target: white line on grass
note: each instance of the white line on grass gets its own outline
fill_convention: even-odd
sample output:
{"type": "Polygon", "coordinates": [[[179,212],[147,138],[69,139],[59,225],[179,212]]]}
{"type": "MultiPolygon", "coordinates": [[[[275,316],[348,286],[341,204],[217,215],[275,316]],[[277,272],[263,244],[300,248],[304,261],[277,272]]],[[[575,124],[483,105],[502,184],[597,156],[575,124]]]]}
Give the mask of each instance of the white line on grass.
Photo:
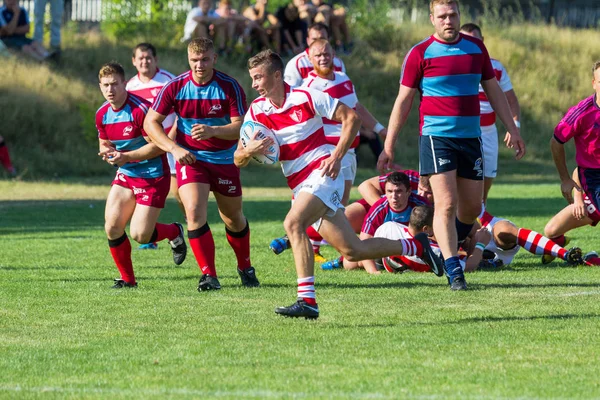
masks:
{"type": "Polygon", "coordinates": [[[596,295],[600,294],[600,291],[585,291],[581,292],[578,292],[564,293],[549,295],[552,297],[564,297],[583,296],[596,295]]]}

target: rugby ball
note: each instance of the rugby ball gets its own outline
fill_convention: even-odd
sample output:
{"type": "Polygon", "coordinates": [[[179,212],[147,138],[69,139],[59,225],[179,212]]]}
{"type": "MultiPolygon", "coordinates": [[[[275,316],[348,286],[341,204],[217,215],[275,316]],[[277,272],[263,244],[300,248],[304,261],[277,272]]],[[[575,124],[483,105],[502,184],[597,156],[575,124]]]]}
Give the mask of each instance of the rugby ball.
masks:
{"type": "Polygon", "coordinates": [[[402,262],[399,257],[395,256],[391,256],[389,257],[384,257],[382,261],[383,261],[383,265],[386,271],[390,273],[401,273],[405,271],[411,269],[403,263],[402,262]]]}
{"type": "Polygon", "coordinates": [[[247,143],[252,139],[260,140],[266,138],[271,138],[274,143],[270,146],[265,154],[258,154],[253,156],[253,159],[259,163],[264,164],[275,164],[279,159],[280,148],[276,138],[272,130],[265,126],[255,121],[247,121],[242,124],[240,132],[240,137],[242,145],[246,147],[247,143]]]}

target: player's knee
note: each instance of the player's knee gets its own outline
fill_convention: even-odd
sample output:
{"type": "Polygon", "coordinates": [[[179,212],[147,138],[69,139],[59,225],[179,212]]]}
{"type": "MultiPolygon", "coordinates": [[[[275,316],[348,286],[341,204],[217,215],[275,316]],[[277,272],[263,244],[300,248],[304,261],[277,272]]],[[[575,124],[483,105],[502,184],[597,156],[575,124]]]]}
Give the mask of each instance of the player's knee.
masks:
{"type": "Polygon", "coordinates": [[[364,255],[363,257],[364,252],[362,251],[361,246],[346,246],[342,248],[337,249],[344,258],[344,260],[348,260],[350,262],[356,262],[360,261],[364,259],[364,255]]]}
{"type": "Polygon", "coordinates": [[[303,232],[306,228],[303,228],[303,225],[299,218],[288,216],[285,219],[283,224],[285,232],[289,235],[292,235],[303,232]]]}
{"type": "Polygon", "coordinates": [[[130,231],[130,235],[132,239],[138,243],[143,244],[149,243],[153,232],[146,232],[142,230],[135,229],[134,227],[131,227],[130,231]]]}
{"type": "Polygon", "coordinates": [[[554,220],[555,219],[551,219],[546,225],[544,229],[544,236],[550,238],[554,237],[559,236],[558,231],[558,227],[554,220]]]}
{"type": "Polygon", "coordinates": [[[120,237],[123,233],[123,228],[116,225],[110,222],[106,222],[105,225],[105,231],[108,238],[116,238],[120,237]]]}

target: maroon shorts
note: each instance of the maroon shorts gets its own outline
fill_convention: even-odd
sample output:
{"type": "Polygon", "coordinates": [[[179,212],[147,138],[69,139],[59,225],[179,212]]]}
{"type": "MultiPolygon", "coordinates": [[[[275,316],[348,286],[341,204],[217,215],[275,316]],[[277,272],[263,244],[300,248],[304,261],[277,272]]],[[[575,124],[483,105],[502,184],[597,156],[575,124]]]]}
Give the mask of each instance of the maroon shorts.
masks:
{"type": "Polygon", "coordinates": [[[180,165],[177,161],[176,166],[176,173],[178,188],[189,183],[204,183],[210,185],[210,190],[225,196],[234,197],[242,196],[242,192],[239,168],[232,164],[213,164],[201,161],[197,161],[190,165],[180,165]]]}
{"type": "Polygon", "coordinates": [[[358,200],[354,203],[360,204],[365,210],[367,212],[369,211],[371,206],[368,203],[364,198],[362,198],[358,200]]]}
{"type": "Polygon", "coordinates": [[[136,204],[163,209],[169,192],[170,186],[170,176],[168,175],[157,178],[138,178],[130,177],[118,171],[111,185],[117,185],[132,190],[136,200],[136,204]]]}

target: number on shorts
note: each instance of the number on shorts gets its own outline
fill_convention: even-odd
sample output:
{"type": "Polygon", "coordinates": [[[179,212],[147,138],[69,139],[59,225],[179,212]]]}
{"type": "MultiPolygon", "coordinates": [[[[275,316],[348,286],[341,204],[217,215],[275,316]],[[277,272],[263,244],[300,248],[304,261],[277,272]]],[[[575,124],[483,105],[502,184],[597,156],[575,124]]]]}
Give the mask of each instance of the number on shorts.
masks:
{"type": "Polygon", "coordinates": [[[187,179],[187,175],[186,168],[188,166],[182,166],[180,170],[181,172],[181,178],[182,180],[186,180],[187,179]]]}

